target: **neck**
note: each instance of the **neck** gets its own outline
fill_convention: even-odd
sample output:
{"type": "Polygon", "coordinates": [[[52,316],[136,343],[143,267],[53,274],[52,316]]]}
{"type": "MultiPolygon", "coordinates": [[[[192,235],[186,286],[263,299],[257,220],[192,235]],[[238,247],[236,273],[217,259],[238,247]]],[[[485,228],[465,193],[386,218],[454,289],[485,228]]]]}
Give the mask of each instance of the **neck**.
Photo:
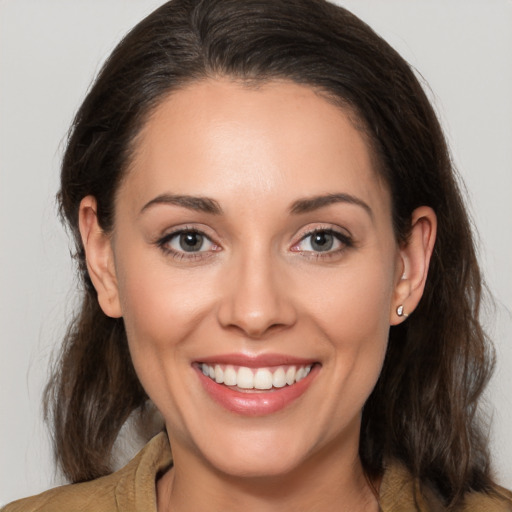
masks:
{"type": "Polygon", "coordinates": [[[208,510],[212,512],[229,511],[258,512],[270,512],[286,510],[314,510],[319,512],[378,511],[377,499],[366,478],[356,450],[341,450],[332,442],[320,452],[309,458],[298,467],[286,474],[268,477],[239,477],[219,472],[191,454],[175,454],[175,466],[160,479],[157,485],[158,512],[183,512],[193,510],[208,510]]]}

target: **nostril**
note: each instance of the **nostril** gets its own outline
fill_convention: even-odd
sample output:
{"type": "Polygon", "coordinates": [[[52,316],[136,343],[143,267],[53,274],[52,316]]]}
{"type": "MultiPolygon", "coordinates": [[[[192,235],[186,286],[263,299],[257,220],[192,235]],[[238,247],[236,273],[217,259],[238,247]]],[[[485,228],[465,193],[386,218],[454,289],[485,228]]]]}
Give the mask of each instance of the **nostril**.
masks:
{"type": "Polygon", "coordinates": [[[268,331],[274,331],[280,328],[285,322],[278,320],[278,308],[274,307],[269,308],[264,304],[258,304],[256,300],[248,300],[242,301],[233,299],[222,305],[218,314],[219,321],[223,327],[242,331],[246,336],[253,337],[259,337],[268,331]]]}

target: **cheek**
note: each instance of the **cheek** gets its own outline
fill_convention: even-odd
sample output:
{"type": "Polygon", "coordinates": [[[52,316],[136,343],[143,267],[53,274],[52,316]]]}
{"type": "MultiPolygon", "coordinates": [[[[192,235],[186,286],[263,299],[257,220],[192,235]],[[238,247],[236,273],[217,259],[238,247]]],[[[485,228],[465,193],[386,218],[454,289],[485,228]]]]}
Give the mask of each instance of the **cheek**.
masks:
{"type": "Polygon", "coordinates": [[[209,280],[205,273],[170,270],[164,259],[159,256],[148,256],[147,251],[132,251],[129,258],[124,258],[117,267],[119,293],[128,343],[134,367],[144,389],[163,413],[169,408],[174,412],[167,417],[175,417],[177,408],[176,393],[186,388],[188,375],[183,370],[189,368],[190,356],[196,342],[195,335],[199,325],[204,322],[205,312],[211,310],[212,294],[207,291],[213,287],[206,285],[209,280]]]}
{"type": "Polygon", "coordinates": [[[209,294],[205,293],[204,278],[199,280],[199,274],[171,271],[163,258],[154,255],[148,256],[147,251],[132,251],[129,258],[124,258],[117,269],[120,300],[130,353],[137,374],[145,390],[153,399],[157,399],[162,390],[182,385],[174,381],[180,377],[175,370],[169,372],[169,365],[172,361],[172,368],[181,368],[180,361],[187,359],[187,351],[191,351],[187,341],[191,338],[211,300],[209,294]]]}
{"type": "Polygon", "coordinates": [[[332,376],[332,394],[344,395],[340,403],[339,412],[342,416],[348,410],[360,410],[373,388],[380,374],[386,351],[389,332],[389,312],[393,294],[393,274],[387,271],[387,266],[369,265],[364,268],[351,268],[345,272],[340,272],[333,278],[323,281],[323,286],[316,288],[311,301],[311,315],[322,332],[323,346],[328,346],[331,356],[326,359],[326,368],[332,376]]]}
{"type": "Polygon", "coordinates": [[[211,299],[206,291],[204,274],[176,270],[170,271],[164,261],[157,257],[147,258],[142,253],[138,259],[135,253],[132,258],[124,261],[122,266],[118,268],[120,301],[124,319],[127,330],[138,343],[148,337],[154,342],[161,342],[167,345],[172,344],[173,340],[183,335],[197,324],[197,320],[211,299]]]}
{"type": "Polygon", "coordinates": [[[300,296],[305,297],[309,295],[307,306],[325,330],[330,333],[330,337],[335,339],[341,336],[348,342],[357,346],[372,334],[386,337],[389,329],[389,313],[394,291],[394,275],[391,265],[365,263],[367,264],[350,265],[315,279],[310,279],[307,286],[308,292],[304,289],[300,296]]]}

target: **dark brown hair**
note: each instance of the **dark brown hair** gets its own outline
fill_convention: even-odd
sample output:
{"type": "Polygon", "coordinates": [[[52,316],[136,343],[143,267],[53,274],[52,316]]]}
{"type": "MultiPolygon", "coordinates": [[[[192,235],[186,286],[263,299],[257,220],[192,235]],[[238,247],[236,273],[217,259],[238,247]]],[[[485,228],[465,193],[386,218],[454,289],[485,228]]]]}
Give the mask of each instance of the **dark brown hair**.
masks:
{"type": "Polygon", "coordinates": [[[466,492],[491,489],[486,441],[478,421],[477,403],[492,368],[492,353],[479,322],[481,282],[471,230],[443,134],[435,114],[421,86],[408,64],[363,22],[344,9],[320,0],[174,0],[159,8],[139,24],[122,40],[105,64],[73,121],[63,162],[59,197],[62,216],[73,234],[83,291],[82,305],[65,338],[60,361],[47,390],[47,413],[53,421],[56,455],[66,475],[74,482],[92,479],[108,472],[112,447],[120,428],[131,412],[143,408],[147,398],[132,367],[122,319],[107,318],[101,310],[86,269],[85,256],[78,229],[79,201],[89,193],[97,198],[99,224],[107,232],[113,229],[115,192],[131,159],[136,137],[150,114],[168,94],[190,83],[210,77],[227,76],[242,81],[289,80],[318,89],[355,114],[376,153],[377,166],[392,194],[394,232],[399,243],[407,242],[413,209],[424,204],[433,208],[438,216],[438,234],[424,295],[415,313],[404,323],[390,329],[389,344],[382,374],[363,411],[360,453],[366,472],[373,477],[382,473],[385,460],[397,459],[406,465],[413,475],[444,498],[446,505],[459,503],[466,492]]]}

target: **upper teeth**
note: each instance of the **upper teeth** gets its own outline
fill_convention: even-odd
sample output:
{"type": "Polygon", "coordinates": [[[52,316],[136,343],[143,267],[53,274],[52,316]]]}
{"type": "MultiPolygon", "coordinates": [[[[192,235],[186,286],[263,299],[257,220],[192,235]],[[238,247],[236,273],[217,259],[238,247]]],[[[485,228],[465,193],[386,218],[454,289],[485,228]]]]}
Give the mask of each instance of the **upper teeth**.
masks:
{"type": "Polygon", "coordinates": [[[259,368],[255,369],[246,367],[235,367],[231,365],[219,365],[221,364],[209,365],[204,362],[201,366],[202,373],[220,384],[224,384],[230,386],[236,386],[243,389],[262,389],[281,388],[287,385],[291,385],[299,381],[308,375],[313,365],[311,364],[304,366],[283,366],[268,368],[259,368]]]}

